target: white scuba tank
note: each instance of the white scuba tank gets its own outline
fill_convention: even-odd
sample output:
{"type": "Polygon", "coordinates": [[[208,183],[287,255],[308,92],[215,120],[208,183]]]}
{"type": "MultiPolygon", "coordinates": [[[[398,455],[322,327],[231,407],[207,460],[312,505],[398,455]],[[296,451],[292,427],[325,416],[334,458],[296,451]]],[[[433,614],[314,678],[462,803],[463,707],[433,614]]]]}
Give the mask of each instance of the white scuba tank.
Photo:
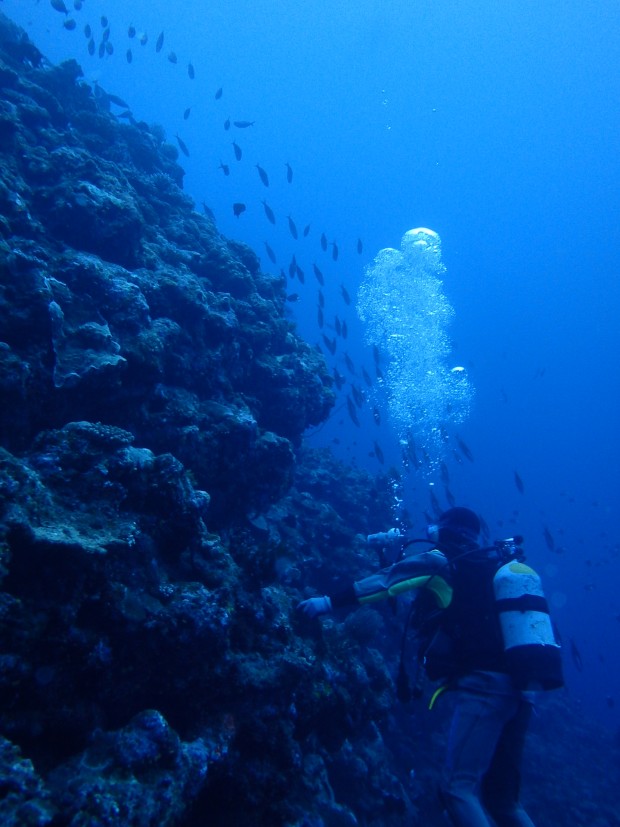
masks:
{"type": "Polygon", "coordinates": [[[522,562],[511,560],[496,572],[493,583],[496,603],[502,634],[507,665],[518,689],[551,689],[561,687],[563,682],[560,646],[555,636],[540,578],[534,570],[522,562]]]}

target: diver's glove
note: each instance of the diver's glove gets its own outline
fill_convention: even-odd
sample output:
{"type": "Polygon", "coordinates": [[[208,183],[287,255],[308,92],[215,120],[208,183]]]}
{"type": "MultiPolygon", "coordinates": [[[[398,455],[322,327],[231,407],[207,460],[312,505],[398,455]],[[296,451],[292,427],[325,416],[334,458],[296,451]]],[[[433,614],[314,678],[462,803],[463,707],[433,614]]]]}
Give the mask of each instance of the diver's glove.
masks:
{"type": "Polygon", "coordinates": [[[320,597],[315,597],[307,599],[298,604],[297,609],[310,618],[314,618],[332,611],[332,604],[329,596],[324,596],[320,597]]]}

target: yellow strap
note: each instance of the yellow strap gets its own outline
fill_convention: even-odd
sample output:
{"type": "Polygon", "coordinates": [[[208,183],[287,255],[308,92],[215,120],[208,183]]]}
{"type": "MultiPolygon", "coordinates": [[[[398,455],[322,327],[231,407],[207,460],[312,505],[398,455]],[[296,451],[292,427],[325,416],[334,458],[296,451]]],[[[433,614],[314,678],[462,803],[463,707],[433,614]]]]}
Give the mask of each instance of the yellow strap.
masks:
{"type": "Polygon", "coordinates": [[[429,710],[432,710],[435,703],[439,696],[445,691],[449,688],[448,684],[444,684],[435,691],[431,697],[428,707],[429,710]]]}

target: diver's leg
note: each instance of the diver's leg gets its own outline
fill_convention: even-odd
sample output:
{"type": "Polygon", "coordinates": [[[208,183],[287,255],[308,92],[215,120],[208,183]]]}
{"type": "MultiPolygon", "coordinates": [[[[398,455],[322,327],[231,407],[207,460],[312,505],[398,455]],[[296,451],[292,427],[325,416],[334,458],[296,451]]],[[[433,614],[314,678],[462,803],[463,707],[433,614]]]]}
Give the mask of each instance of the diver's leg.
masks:
{"type": "Polygon", "coordinates": [[[447,754],[440,789],[440,796],[454,827],[491,827],[491,822],[480,800],[480,787],[483,777],[491,765],[496,746],[506,722],[515,712],[515,696],[505,684],[504,676],[493,673],[475,673],[459,681],[455,709],[450,730],[447,754]]]}
{"type": "Polygon", "coordinates": [[[526,733],[531,715],[531,704],[521,699],[515,715],[507,722],[500,736],[490,767],[482,782],[482,797],[486,808],[492,816],[498,827],[535,827],[519,801],[520,787],[520,770],[526,733]]]}

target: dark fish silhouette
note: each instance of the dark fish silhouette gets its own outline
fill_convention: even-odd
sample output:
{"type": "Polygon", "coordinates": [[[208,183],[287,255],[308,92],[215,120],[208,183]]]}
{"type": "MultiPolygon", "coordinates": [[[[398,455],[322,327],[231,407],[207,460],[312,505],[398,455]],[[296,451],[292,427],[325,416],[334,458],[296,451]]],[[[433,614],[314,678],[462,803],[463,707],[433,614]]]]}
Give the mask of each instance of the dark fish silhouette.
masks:
{"type": "Polygon", "coordinates": [[[155,48],[155,49],[158,54],[161,50],[163,46],[164,40],[164,32],[162,31],[158,37],[155,48]]]}
{"type": "Polygon", "coordinates": [[[296,240],[298,239],[298,233],[297,228],[295,224],[290,215],[288,217],[288,222],[289,230],[293,238],[296,240]]]}
{"type": "Polygon", "coordinates": [[[260,178],[265,187],[269,187],[269,179],[267,173],[259,164],[255,164],[260,178]]]}
{"type": "Polygon", "coordinates": [[[244,129],[253,126],[255,122],[251,121],[242,120],[240,121],[235,121],[233,122],[235,127],[244,129]]]}
{"type": "Polygon", "coordinates": [[[305,274],[302,268],[297,264],[296,267],[296,274],[299,280],[302,284],[305,283],[305,274]]]}
{"type": "Polygon", "coordinates": [[[515,470],[514,475],[515,484],[519,492],[523,494],[524,492],[524,485],[522,480],[519,474],[518,474],[515,470]]]}
{"type": "Polygon", "coordinates": [[[547,526],[543,526],[543,532],[546,544],[550,551],[555,551],[556,546],[554,538],[547,526]]]}
{"type": "Polygon", "coordinates": [[[106,46],[105,42],[102,41],[99,46],[98,50],[98,54],[99,58],[103,58],[106,52],[106,46]]]}
{"type": "Polygon", "coordinates": [[[101,16],[100,21],[102,29],[103,28],[107,28],[109,23],[108,18],[105,16],[101,16]]]}
{"type": "Polygon", "coordinates": [[[215,94],[215,99],[217,100],[221,99],[221,98],[223,94],[223,88],[221,87],[219,88],[218,88],[215,94]]]}
{"type": "Polygon", "coordinates": [[[287,171],[286,175],[288,184],[292,183],[293,177],[293,171],[289,163],[285,163],[285,164],[287,171]]]}
{"type": "Polygon", "coordinates": [[[148,36],[146,32],[144,32],[139,35],[139,41],[140,45],[144,46],[147,44],[148,40],[148,36]]]}
{"type": "Polygon", "coordinates": [[[366,368],[362,367],[361,370],[364,380],[369,387],[371,387],[373,383],[371,378],[368,373],[365,369],[366,368]]]}
{"type": "Polygon", "coordinates": [[[230,174],[230,170],[229,166],[220,162],[220,163],[218,168],[222,170],[224,175],[227,176],[230,174]]]}
{"type": "Polygon", "coordinates": [[[189,107],[184,110],[183,117],[184,120],[188,120],[189,116],[190,118],[191,111],[191,107],[189,107]]]}
{"type": "Polygon", "coordinates": [[[384,377],[381,368],[377,365],[375,365],[375,372],[377,379],[381,381],[384,377]]]}
{"type": "Polygon", "coordinates": [[[90,25],[86,24],[84,28],[84,34],[87,39],[90,39],[92,35],[92,31],[90,25]]]}
{"type": "Polygon", "coordinates": [[[230,129],[230,118],[227,118],[224,123],[224,130],[227,131],[230,129]]]}
{"type": "Polygon", "coordinates": [[[344,339],[346,339],[348,335],[348,327],[346,322],[347,321],[343,319],[341,329],[341,334],[344,339]]]}
{"type": "Polygon", "coordinates": [[[63,22],[63,27],[70,31],[75,30],[77,24],[75,20],[71,18],[66,18],[63,22]]]}
{"type": "Polygon", "coordinates": [[[107,42],[109,40],[110,34],[110,29],[108,26],[104,31],[102,35],[102,38],[103,42],[107,42]]]}
{"type": "Polygon", "coordinates": [[[50,0],[50,3],[53,9],[64,14],[68,14],[69,12],[63,0],[50,0]]]}
{"type": "Polygon", "coordinates": [[[104,44],[105,52],[109,55],[113,54],[114,49],[112,43],[109,41],[105,41],[104,44]]]}
{"type": "Polygon", "coordinates": [[[356,372],[355,367],[353,362],[347,352],[344,355],[346,365],[349,371],[354,375],[356,375],[356,372]]]}
{"type": "Polygon", "coordinates": [[[332,258],[335,262],[336,261],[338,260],[339,252],[338,246],[337,246],[336,242],[332,242],[332,258]]]}
{"type": "Polygon", "coordinates": [[[327,243],[328,245],[327,239],[324,232],[323,234],[322,232],[320,239],[321,248],[325,251],[327,250],[327,243]]]}
{"type": "Polygon", "coordinates": [[[319,328],[322,329],[324,325],[324,319],[323,310],[319,304],[317,311],[317,319],[319,328]]]}
{"type": "Polygon", "coordinates": [[[455,507],[456,501],[455,497],[447,485],[444,489],[445,490],[446,498],[450,506],[451,507],[455,507]]]}
{"type": "Polygon", "coordinates": [[[375,364],[379,365],[380,361],[380,353],[378,347],[375,345],[373,345],[373,357],[375,364]]]}
{"type": "Polygon", "coordinates": [[[134,38],[136,34],[136,29],[134,25],[130,24],[128,28],[127,35],[130,39],[134,38]]]}
{"type": "Polygon", "coordinates": [[[317,265],[313,263],[313,271],[316,278],[320,285],[324,286],[324,279],[323,275],[321,271],[317,266],[317,265]]]}
{"type": "Polygon", "coordinates": [[[351,387],[352,392],[355,403],[358,408],[363,407],[365,400],[364,396],[362,392],[356,385],[352,384],[351,387]]]}
{"type": "Polygon", "coordinates": [[[344,286],[345,285],[341,285],[341,293],[342,297],[345,302],[345,304],[350,305],[351,301],[350,295],[349,294],[347,290],[344,286]]]}
{"type": "Polygon", "coordinates": [[[376,457],[381,464],[384,464],[385,461],[383,452],[380,446],[376,440],[373,442],[374,452],[376,457]]]}
{"type": "Polygon", "coordinates": [[[292,293],[288,295],[287,294],[286,300],[289,302],[296,302],[300,300],[300,297],[298,293],[292,293]]]}
{"type": "Polygon", "coordinates": [[[74,9],[78,11],[82,9],[83,4],[83,0],[74,0],[74,9]]]}
{"type": "Polygon", "coordinates": [[[242,151],[240,147],[235,143],[237,142],[232,142],[232,144],[236,160],[240,161],[242,157],[242,151]]]}
{"type": "Polygon", "coordinates": [[[360,254],[363,252],[363,244],[361,240],[361,239],[358,238],[357,243],[357,253],[360,254]]]}
{"type": "Polygon", "coordinates": [[[318,292],[318,296],[319,304],[321,308],[324,308],[325,302],[324,294],[320,289],[318,292]]]}
{"type": "Polygon", "coordinates": [[[322,336],[324,343],[331,355],[335,355],[337,344],[336,338],[330,339],[323,333],[322,336]]]}
{"type": "Polygon", "coordinates": [[[178,60],[176,53],[172,51],[168,53],[168,59],[171,63],[176,64],[177,64],[178,60]]]}
{"type": "Polygon", "coordinates": [[[242,203],[236,201],[233,205],[233,211],[234,215],[238,218],[246,209],[246,205],[242,203]]]}
{"type": "Polygon", "coordinates": [[[295,255],[293,254],[291,261],[289,265],[289,276],[290,278],[294,278],[296,274],[297,270],[297,263],[295,255]]]}
{"type": "Polygon", "coordinates": [[[193,65],[190,61],[187,68],[189,78],[193,80],[195,77],[195,70],[193,65]]]}
{"type": "Polygon", "coordinates": [[[464,442],[463,440],[456,436],[456,441],[459,448],[462,453],[469,461],[473,462],[474,458],[472,453],[469,448],[464,442]]]}
{"type": "Polygon", "coordinates": [[[274,264],[276,264],[276,257],[275,253],[268,243],[266,241],[264,242],[267,254],[269,258],[272,262],[274,264]]]}
{"type": "Polygon", "coordinates": [[[341,324],[340,320],[337,315],[334,318],[334,326],[336,334],[339,336],[341,335],[341,324]]]}
{"type": "Polygon", "coordinates": [[[571,655],[573,662],[575,666],[579,672],[583,672],[583,663],[581,655],[575,641],[571,637],[570,643],[571,655]]]}
{"type": "Polygon", "coordinates": [[[95,42],[93,38],[91,37],[88,44],[88,51],[91,56],[94,55],[95,51],[95,42]]]}
{"type": "Polygon", "coordinates": [[[345,377],[341,374],[339,372],[335,366],[333,369],[334,381],[338,390],[341,390],[344,385],[346,381],[345,377]]]}
{"type": "Polygon", "coordinates": [[[265,213],[267,218],[271,223],[275,225],[276,221],[273,211],[264,199],[261,203],[263,204],[265,213]]]}
{"type": "Polygon", "coordinates": [[[303,232],[303,237],[306,238],[309,234],[311,227],[311,225],[309,224],[305,226],[303,232]]]}
{"type": "Polygon", "coordinates": [[[182,139],[177,135],[174,137],[176,137],[178,144],[182,152],[185,156],[189,157],[190,154],[188,149],[186,145],[182,139]]]}
{"type": "Polygon", "coordinates": [[[361,427],[354,404],[348,393],[346,399],[348,412],[350,417],[353,422],[357,427],[361,427]]]}
{"type": "Polygon", "coordinates": [[[133,57],[131,49],[127,49],[126,53],[126,57],[127,63],[131,64],[132,63],[133,57]]]}

